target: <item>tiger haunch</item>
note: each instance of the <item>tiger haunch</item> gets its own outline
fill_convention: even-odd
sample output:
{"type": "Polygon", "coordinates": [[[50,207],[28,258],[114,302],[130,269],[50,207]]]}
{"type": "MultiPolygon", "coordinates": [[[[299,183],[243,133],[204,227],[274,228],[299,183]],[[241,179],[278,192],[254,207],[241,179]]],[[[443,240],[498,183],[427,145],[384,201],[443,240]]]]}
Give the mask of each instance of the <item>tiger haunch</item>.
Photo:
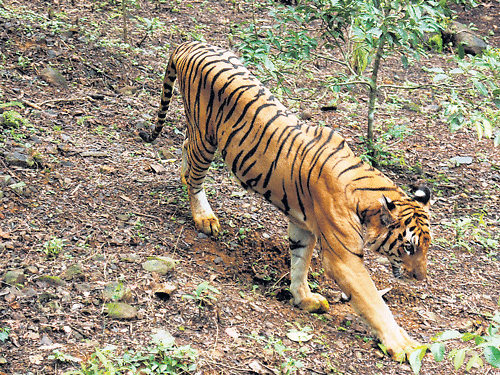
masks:
{"type": "Polygon", "coordinates": [[[421,280],[427,276],[427,253],[430,243],[429,209],[431,192],[425,187],[419,188],[412,199],[384,175],[356,157],[340,135],[328,128],[304,125],[265,88],[243,65],[232,52],[200,42],[190,42],[180,45],[171,55],[165,75],[157,123],[152,135],[141,131],[141,138],[150,143],[160,134],[173,91],[173,84],[177,77],[187,119],[186,139],[182,148],[183,155],[181,177],[187,188],[191,208],[196,227],[207,234],[217,235],[221,227],[207,200],[202,185],[217,147],[229,167],[242,186],[261,195],[281,210],[288,217],[291,258],[291,291],[296,305],[307,311],[326,311],[329,305],[325,298],[310,291],[307,281],[309,265],[316,242],[320,244],[325,272],[334,279],[349,298],[354,309],[366,320],[393,357],[418,345],[395,321],[389,309],[379,295],[363,263],[363,246],[389,257],[395,276],[400,276],[400,266],[404,265],[409,275],[421,280]]]}

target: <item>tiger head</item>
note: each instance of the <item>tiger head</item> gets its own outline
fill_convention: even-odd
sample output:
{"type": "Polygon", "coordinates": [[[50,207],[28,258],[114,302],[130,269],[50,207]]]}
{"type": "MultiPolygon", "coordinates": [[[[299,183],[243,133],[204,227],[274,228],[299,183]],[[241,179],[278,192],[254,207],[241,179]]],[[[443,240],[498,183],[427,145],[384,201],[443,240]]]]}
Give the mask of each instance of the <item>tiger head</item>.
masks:
{"type": "Polygon", "coordinates": [[[431,193],[428,187],[422,186],[415,193],[413,199],[405,197],[403,200],[394,202],[384,196],[379,200],[381,205],[377,237],[370,236],[375,240],[369,243],[370,249],[380,254],[387,256],[392,266],[393,275],[397,278],[401,278],[401,264],[405,268],[409,275],[419,280],[425,280],[427,273],[427,254],[431,240],[429,214],[431,193]]]}

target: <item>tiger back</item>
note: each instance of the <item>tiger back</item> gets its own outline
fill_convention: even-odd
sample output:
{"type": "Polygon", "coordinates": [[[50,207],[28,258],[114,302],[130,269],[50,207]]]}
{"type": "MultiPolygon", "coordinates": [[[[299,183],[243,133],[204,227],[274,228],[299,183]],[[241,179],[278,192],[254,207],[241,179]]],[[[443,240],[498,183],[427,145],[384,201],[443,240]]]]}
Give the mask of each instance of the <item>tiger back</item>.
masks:
{"type": "Polygon", "coordinates": [[[314,247],[319,241],[325,272],[336,281],[349,298],[354,309],[366,320],[393,357],[418,344],[396,323],[388,308],[379,295],[363,263],[363,248],[365,244],[369,249],[388,256],[395,276],[401,276],[400,265],[404,265],[409,275],[421,280],[426,277],[427,253],[430,243],[429,214],[430,190],[424,187],[418,189],[413,198],[409,197],[389,179],[380,172],[356,157],[340,135],[327,127],[304,125],[263,86],[244,66],[232,52],[199,42],[181,44],[171,55],[165,75],[157,124],[151,135],[141,131],[140,136],[149,143],[161,133],[172,94],[174,81],[178,81],[187,121],[186,138],[183,144],[181,177],[187,188],[196,229],[216,236],[220,230],[220,223],[210,207],[203,188],[203,182],[215,152],[218,148],[226,163],[243,187],[259,194],[280,209],[288,217],[291,258],[290,289],[294,298],[293,303],[306,311],[328,311],[328,303],[323,296],[311,292],[307,283],[307,275],[314,247]]]}

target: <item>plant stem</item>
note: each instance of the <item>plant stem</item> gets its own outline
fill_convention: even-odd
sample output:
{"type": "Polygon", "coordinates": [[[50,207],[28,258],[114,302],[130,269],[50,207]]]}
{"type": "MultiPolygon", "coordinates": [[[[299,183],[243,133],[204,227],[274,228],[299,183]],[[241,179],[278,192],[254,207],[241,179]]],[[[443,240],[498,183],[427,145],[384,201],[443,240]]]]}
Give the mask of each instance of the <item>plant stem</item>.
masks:
{"type": "Polygon", "coordinates": [[[385,45],[386,39],[385,33],[382,33],[379,40],[376,55],[374,61],[372,73],[370,81],[370,88],[368,108],[367,135],[367,140],[368,152],[373,162],[374,167],[378,167],[378,156],[376,150],[374,146],[374,137],[373,132],[374,118],[375,106],[377,90],[377,80],[380,63],[383,55],[383,50],[385,45]]]}

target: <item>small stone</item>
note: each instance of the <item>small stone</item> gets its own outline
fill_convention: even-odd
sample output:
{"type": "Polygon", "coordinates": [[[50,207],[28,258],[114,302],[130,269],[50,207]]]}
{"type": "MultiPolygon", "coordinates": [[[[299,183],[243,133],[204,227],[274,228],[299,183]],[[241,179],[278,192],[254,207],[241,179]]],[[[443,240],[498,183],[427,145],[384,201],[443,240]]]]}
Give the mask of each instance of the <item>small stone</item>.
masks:
{"type": "Polygon", "coordinates": [[[134,319],[137,315],[137,309],[133,306],[129,304],[125,303],[121,303],[109,303],[105,305],[106,309],[105,310],[108,316],[112,318],[119,319],[134,319]]]}
{"type": "Polygon", "coordinates": [[[59,277],[55,276],[45,275],[41,275],[37,280],[38,282],[42,282],[52,286],[63,286],[67,283],[59,277]]]}
{"type": "Polygon", "coordinates": [[[126,254],[120,259],[123,261],[131,263],[139,263],[141,258],[140,257],[140,256],[134,253],[129,253],[131,254],[126,254]]]}
{"type": "Polygon", "coordinates": [[[15,183],[14,179],[9,175],[0,175],[0,186],[2,187],[6,187],[15,183]]]}
{"type": "Polygon", "coordinates": [[[25,154],[18,151],[13,151],[15,152],[5,154],[5,160],[9,166],[16,166],[24,168],[32,168],[36,167],[36,165],[33,159],[25,154]]]}
{"type": "Polygon", "coordinates": [[[162,284],[157,287],[154,291],[154,293],[157,297],[163,301],[168,300],[173,293],[173,292],[177,290],[177,286],[173,284],[165,283],[167,284],[162,284]]]}
{"type": "Polygon", "coordinates": [[[150,272],[155,272],[161,275],[165,275],[170,272],[172,272],[175,268],[175,260],[167,257],[157,257],[142,263],[142,267],[146,270],[150,272]]]}
{"type": "Polygon", "coordinates": [[[13,270],[11,270],[6,272],[3,277],[4,282],[7,284],[12,285],[23,284],[26,280],[23,270],[17,269],[13,270]]]}
{"type": "Polygon", "coordinates": [[[48,292],[42,292],[38,297],[38,301],[42,303],[45,302],[55,299],[59,298],[58,297],[56,294],[48,292]]]}
{"type": "Polygon", "coordinates": [[[463,156],[457,156],[450,159],[450,161],[455,165],[460,166],[458,165],[466,164],[464,165],[472,164],[473,160],[473,158],[469,156],[461,157],[463,156]]]}
{"type": "Polygon", "coordinates": [[[106,284],[102,293],[104,301],[115,301],[113,302],[122,301],[130,301],[132,298],[132,294],[131,289],[126,286],[122,283],[118,282],[113,282],[106,284]]]}
{"type": "Polygon", "coordinates": [[[66,88],[68,87],[68,84],[66,80],[62,74],[58,71],[57,70],[50,67],[47,67],[42,70],[40,74],[43,79],[50,84],[61,87],[66,88]]]}
{"type": "Polygon", "coordinates": [[[63,280],[72,280],[76,278],[80,278],[83,274],[83,269],[81,264],[74,264],[72,265],[71,265],[65,270],[61,276],[63,280]]]}

